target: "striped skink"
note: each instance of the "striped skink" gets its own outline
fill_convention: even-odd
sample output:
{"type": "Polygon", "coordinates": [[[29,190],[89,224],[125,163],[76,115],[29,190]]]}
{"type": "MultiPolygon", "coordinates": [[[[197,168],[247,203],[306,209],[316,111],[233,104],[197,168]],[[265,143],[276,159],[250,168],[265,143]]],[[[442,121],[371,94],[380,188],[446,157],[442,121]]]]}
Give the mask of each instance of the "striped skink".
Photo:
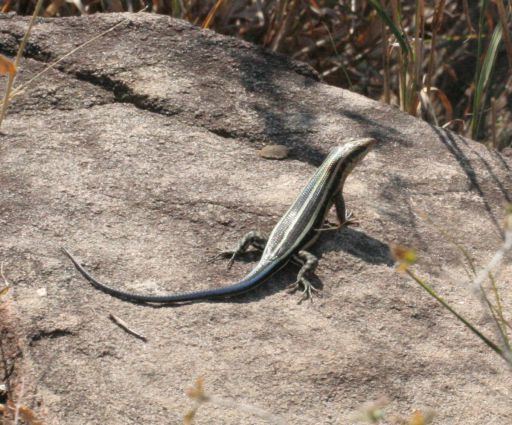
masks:
{"type": "Polygon", "coordinates": [[[263,251],[261,258],[253,270],[237,283],[227,286],[199,291],[164,295],[149,295],[127,292],[106,285],[98,281],[86,271],[80,263],[63,247],[63,252],[69,257],[77,269],[92,285],[113,296],[135,302],[143,302],[166,303],[205,300],[238,295],[255,288],[290,261],[297,262],[302,266],[297,276],[295,287],[302,287],[303,298],[310,297],[315,289],[305,276],[305,273],[313,271],[317,264],[317,258],[305,250],[314,243],[322,230],[338,229],[351,223],[350,216],[346,211],[342,193],[345,180],[352,170],[374,146],[376,140],[368,138],[348,142],[331,150],[328,156],[314,174],[288,210],[275,226],[267,240],[256,232],[251,232],[244,237],[234,251],[230,251],[231,258],[229,266],[233,263],[235,256],[244,252],[251,246],[263,251]],[[326,227],[326,215],[334,204],[339,222],[337,226],[326,227]]]}

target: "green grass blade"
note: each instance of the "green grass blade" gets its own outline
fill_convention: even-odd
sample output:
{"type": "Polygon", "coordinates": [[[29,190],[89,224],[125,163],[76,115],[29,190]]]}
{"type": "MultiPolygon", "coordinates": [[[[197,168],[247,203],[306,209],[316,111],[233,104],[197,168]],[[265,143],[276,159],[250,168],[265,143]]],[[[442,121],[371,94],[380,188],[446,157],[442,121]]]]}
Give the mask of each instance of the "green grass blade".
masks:
{"type": "Polygon", "coordinates": [[[411,48],[409,43],[406,37],[401,30],[397,27],[389,15],[387,14],[379,0],[368,0],[374,8],[381,19],[385,23],[396,38],[403,52],[410,58],[411,52],[411,48]]]}
{"type": "MultiPolygon", "coordinates": [[[[476,139],[478,135],[478,131],[482,120],[485,96],[489,85],[490,80],[496,61],[499,46],[503,36],[503,29],[500,23],[495,28],[483,60],[475,81],[475,91],[473,99],[473,103],[471,125],[470,124],[472,138],[476,139]]],[[[481,37],[479,37],[479,46],[481,42],[481,37]]]]}
{"type": "Polygon", "coordinates": [[[488,6],[488,0],[480,0],[479,9],[480,12],[478,24],[477,47],[477,51],[476,55],[477,61],[475,71],[474,84],[476,84],[479,79],[481,70],[481,59],[483,52],[483,43],[485,24],[485,12],[488,6]]]}
{"type": "Polygon", "coordinates": [[[176,18],[181,18],[182,16],[182,12],[181,7],[180,0],[171,0],[171,4],[172,16],[176,18]]]}
{"type": "Polygon", "coordinates": [[[476,84],[473,102],[473,113],[471,123],[471,133],[473,138],[477,137],[483,113],[484,101],[490,80],[491,75],[496,61],[499,45],[502,39],[502,29],[501,24],[498,24],[495,29],[483,60],[478,80],[476,84]]]}
{"type": "Polygon", "coordinates": [[[510,360],[507,356],[502,349],[484,335],[474,326],[467,320],[457,312],[440,296],[434,291],[434,289],[408,269],[407,268],[406,273],[445,308],[449,311],[460,321],[476,335],[490,348],[494,351],[507,362],[510,363],[510,360]]]}

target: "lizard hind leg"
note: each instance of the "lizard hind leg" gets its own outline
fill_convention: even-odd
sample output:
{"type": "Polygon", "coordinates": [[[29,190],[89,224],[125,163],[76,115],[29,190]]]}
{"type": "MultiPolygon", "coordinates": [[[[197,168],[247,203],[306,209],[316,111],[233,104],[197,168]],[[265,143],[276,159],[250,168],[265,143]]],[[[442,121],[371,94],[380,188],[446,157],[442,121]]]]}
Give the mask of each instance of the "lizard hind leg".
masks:
{"type": "Polygon", "coordinates": [[[293,257],[293,261],[303,264],[297,275],[297,279],[294,283],[290,285],[290,292],[294,292],[298,290],[302,286],[302,296],[299,301],[299,305],[303,301],[308,298],[312,301],[313,297],[313,293],[318,293],[319,291],[308,279],[303,276],[308,272],[313,272],[317,266],[318,260],[316,256],[312,254],[307,251],[301,250],[293,257]]]}
{"type": "Polygon", "coordinates": [[[243,254],[251,247],[252,247],[259,251],[263,251],[268,240],[257,231],[251,231],[244,236],[239,242],[234,250],[229,250],[223,251],[211,258],[208,262],[212,262],[220,258],[230,258],[227,267],[229,270],[232,266],[237,256],[243,254]]]}

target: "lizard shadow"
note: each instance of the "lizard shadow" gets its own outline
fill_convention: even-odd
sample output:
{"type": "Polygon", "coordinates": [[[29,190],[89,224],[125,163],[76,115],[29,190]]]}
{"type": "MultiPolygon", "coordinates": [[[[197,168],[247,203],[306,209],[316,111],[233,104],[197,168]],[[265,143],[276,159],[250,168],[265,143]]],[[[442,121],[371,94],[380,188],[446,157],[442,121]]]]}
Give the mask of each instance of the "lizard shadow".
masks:
{"type": "MultiPolygon", "coordinates": [[[[318,257],[319,261],[318,267],[322,267],[321,259],[325,253],[342,251],[359,259],[368,264],[378,265],[383,264],[389,267],[393,266],[395,262],[391,255],[389,246],[385,243],[351,227],[346,227],[342,231],[331,234],[322,235],[317,249],[312,249],[311,252],[318,257]]],[[[224,298],[159,304],[155,303],[149,303],[133,302],[137,304],[141,304],[155,308],[172,307],[178,307],[190,304],[201,303],[225,303],[244,304],[258,301],[272,295],[286,291],[295,281],[300,266],[290,261],[279,271],[274,274],[257,287],[243,294],[224,298]]],[[[254,250],[250,250],[236,259],[238,263],[255,263],[259,260],[261,252],[254,250]]],[[[317,290],[323,290],[323,283],[314,272],[307,274],[307,278],[317,290]]],[[[296,293],[300,302],[301,289],[297,289],[296,293]]]]}
{"type": "MultiPolygon", "coordinates": [[[[319,262],[318,268],[322,267],[321,259],[326,253],[333,252],[344,252],[358,258],[368,264],[383,264],[389,267],[393,266],[395,262],[392,256],[388,245],[352,227],[346,227],[338,232],[328,232],[320,238],[319,243],[314,245],[311,251],[318,258],[319,262]]],[[[290,285],[294,283],[300,266],[290,261],[282,270],[277,272],[259,287],[250,292],[230,299],[210,300],[210,302],[218,302],[247,303],[256,301],[287,289],[290,285]]],[[[314,272],[307,274],[307,279],[312,283],[315,288],[319,290],[323,289],[323,283],[314,272]]],[[[261,255],[258,251],[249,251],[239,260],[245,262],[250,262],[257,261],[261,255]]],[[[300,298],[300,288],[297,292],[300,298]]]]}
{"type": "Polygon", "coordinates": [[[324,243],[319,244],[319,249],[317,250],[319,257],[328,252],[338,252],[342,251],[360,259],[366,263],[376,265],[383,264],[389,267],[393,266],[395,262],[393,258],[388,244],[370,236],[363,232],[353,227],[345,227],[342,231],[338,232],[334,235],[329,236],[331,242],[323,240],[324,243]]]}
{"type": "MultiPolygon", "coordinates": [[[[321,259],[326,253],[333,252],[344,252],[358,258],[368,264],[376,265],[381,264],[391,267],[396,263],[392,256],[388,244],[372,237],[352,227],[346,227],[341,231],[331,234],[326,234],[321,236],[320,243],[316,244],[311,251],[318,258],[319,262],[318,268],[322,267],[321,259]]],[[[269,296],[287,289],[291,283],[295,282],[296,275],[300,267],[290,261],[283,269],[272,276],[258,288],[246,294],[241,295],[235,298],[210,301],[217,302],[249,303],[269,296]]],[[[240,260],[244,262],[258,261],[260,255],[259,251],[248,251],[240,260]]],[[[317,289],[321,290],[324,285],[314,272],[308,274],[307,278],[313,285],[317,289]]],[[[298,291],[300,295],[300,288],[298,291]]]]}
{"type": "MultiPolygon", "coordinates": [[[[290,261],[289,262],[256,287],[244,293],[228,297],[178,302],[160,303],[144,302],[125,299],[123,300],[134,304],[154,308],[166,308],[181,307],[187,305],[201,303],[219,303],[246,304],[258,301],[274,294],[283,292],[284,291],[292,294],[296,292],[300,296],[301,288],[296,291],[291,291],[290,286],[295,282],[300,266],[290,261]]],[[[232,269],[236,269],[236,263],[251,264],[255,265],[261,256],[261,252],[256,250],[250,250],[238,257],[232,269]]],[[[311,282],[315,289],[322,290],[323,285],[319,278],[313,273],[309,273],[306,278],[311,282]]],[[[245,276],[242,272],[236,279],[241,279],[245,276]]],[[[236,283],[232,281],[225,286],[236,283]]],[[[218,265],[219,269],[222,270],[222,265],[218,265]]],[[[207,290],[213,288],[203,288],[207,290]]]]}

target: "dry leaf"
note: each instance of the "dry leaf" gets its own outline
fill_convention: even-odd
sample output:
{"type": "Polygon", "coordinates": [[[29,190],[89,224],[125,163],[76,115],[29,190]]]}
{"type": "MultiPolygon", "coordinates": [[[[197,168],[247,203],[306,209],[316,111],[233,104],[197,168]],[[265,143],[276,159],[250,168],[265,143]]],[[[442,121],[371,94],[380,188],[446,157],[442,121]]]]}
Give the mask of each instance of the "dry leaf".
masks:
{"type": "Polygon", "coordinates": [[[65,1],[66,0],[53,0],[47,7],[44,13],[44,16],[52,17],[57,15],[59,12],[60,8],[64,5],[65,1]]]}
{"type": "Polygon", "coordinates": [[[194,417],[195,417],[196,409],[190,411],[185,415],[183,423],[185,425],[192,425],[194,417]]]}
{"type": "Polygon", "coordinates": [[[1,13],[8,13],[10,11],[12,0],[6,0],[4,4],[0,10],[1,13]]]}
{"type": "Polygon", "coordinates": [[[0,73],[1,75],[5,75],[9,74],[13,77],[16,73],[16,68],[13,62],[4,56],[0,54],[0,73]]]}
{"type": "Polygon", "coordinates": [[[398,262],[398,266],[397,271],[405,271],[408,267],[416,262],[417,258],[416,252],[412,249],[406,247],[391,243],[390,246],[389,244],[392,257],[398,262]]]}
{"type": "Polygon", "coordinates": [[[24,419],[27,424],[32,425],[43,425],[43,423],[39,420],[37,418],[33,410],[25,406],[20,406],[19,408],[19,412],[20,416],[24,419]]]}
{"type": "Polygon", "coordinates": [[[414,411],[409,420],[409,425],[427,425],[431,423],[434,417],[434,411],[427,409],[427,410],[423,412],[418,410],[414,411]]]}
{"type": "Polygon", "coordinates": [[[393,244],[389,244],[391,245],[391,252],[393,256],[397,261],[401,261],[405,262],[409,264],[413,264],[416,261],[417,257],[415,251],[409,248],[402,246],[393,244]]]}
{"type": "Polygon", "coordinates": [[[6,286],[0,290],[0,298],[6,295],[10,289],[10,286],[6,286]]]}
{"type": "Polygon", "coordinates": [[[204,379],[200,376],[196,381],[195,386],[186,390],[186,395],[191,398],[194,399],[201,401],[206,399],[207,397],[205,393],[204,392],[204,379]]]}

